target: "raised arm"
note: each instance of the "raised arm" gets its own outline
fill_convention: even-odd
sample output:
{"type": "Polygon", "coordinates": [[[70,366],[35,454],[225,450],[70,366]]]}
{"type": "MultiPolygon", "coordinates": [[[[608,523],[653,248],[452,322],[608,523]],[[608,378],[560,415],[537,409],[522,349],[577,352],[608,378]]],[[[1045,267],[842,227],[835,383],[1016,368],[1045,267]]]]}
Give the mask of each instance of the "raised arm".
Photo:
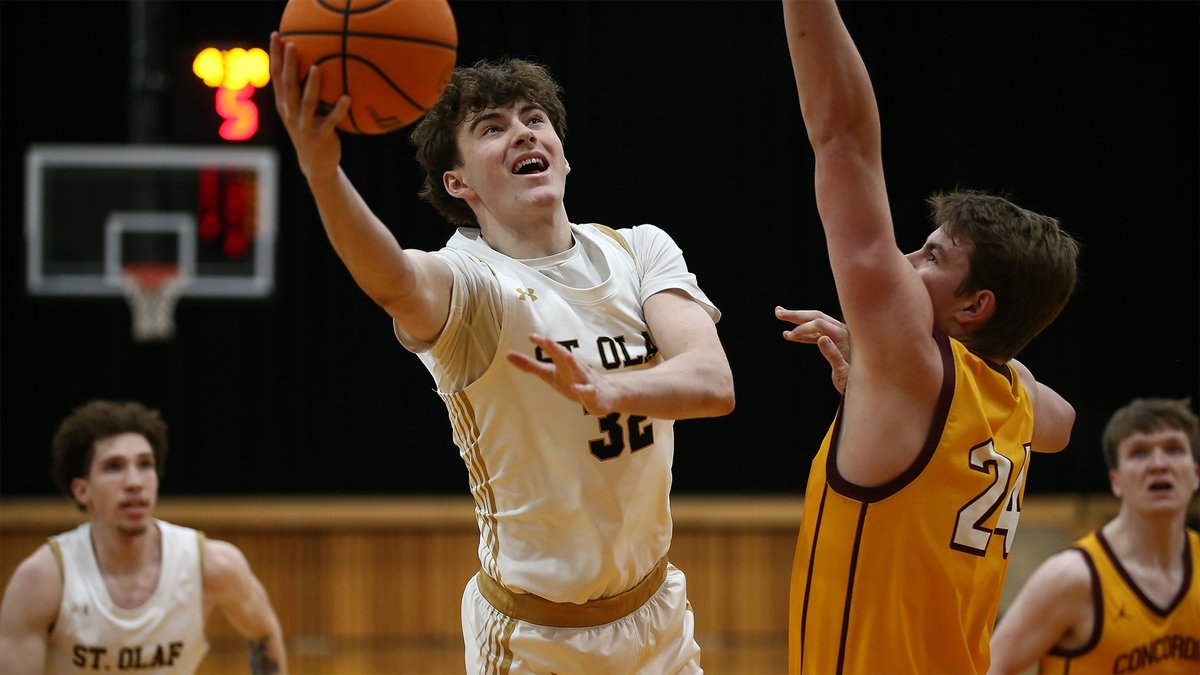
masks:
{"type": "Polygon", "coordinates": [[[44,544],[19,565],[8,582],[0,608],[0,674],[12,675],[43,672],[47,655],[49,631],[56,618],[62,597],[62,577],[49,546],[44,544]]]}
{"type": "Polygon", "coordinates": [[[230,623],[248,642],[250,673],[257,674],[287,673],[287,661],[281,626],[264,588],[252,571],[245,557],[238,548],[225,541],[206,540],[204,551],[204,601],[207,608],[216,608],[223,613],[230,623]]]}
{"type": "Polygon", "coordinates": [[[913,266],[898,249],[893,230],[882,166],[879,116],[868,72],[832,0],[783,0],[786,33],[802,113],[815,158],[815,194],[840,303],[849,330],[854,336],[854,367],[849,371],[838,467],[846,478],[861,485],[880,485],[906,470],[919,451],[928,427],[919,421],[932,419],[942,375],[941,358],[933,338],[934,317],[931,297],[913,266]]]}
{"type": "Polygon", "coordinates": [[[270,48],[271,78],[274,85],[276,108],[295,148],[299,164],[314,197],[328,236],[336,252],[362,290],[390,314],[400,327],[417,339],[428,341],[438,336],[448,315],[452,276],[448,266],[427,252],[402,248],[388,229],[372,212],[340,167],[341,148],[336,126],[349,109],[349,98],[344,95],[327,115],[320,115],[317,109],[320,73],[315,67],[309,70],[306,84],[301,87],[295,46],[282,43],[278,33],[272,33],[270,48]]]}
{"type": "Polygon", "coordinates": [[[932,307],[926,289],[896,245],[883,175],[879,115],[867,70],[832,0],[784,0],[785,27],[804,122],[815,157],[815,193],[841,306],[856,343],[856,373],[886,369],[902,379],[906,369],[927,370],[937,356],[927,346],[933,323],[932,307]],[[913,350],[921,350],[927,359],[914,359],[913,350]]]}
{"type": "Polygon", "coordinates": [[[1067,550],[1048,558],[1030,577],[1001,620],[991,639],[991,663],[989,671],[992,675],[1023,672],[1056,645],[1075,649],[1089,642],[1094,621],[1090,574],[1081,553],[1075,550],[1067,550]]]}
{"type": "Polygon", "coordinates": [[[578,360],[559,344],[544,336],[531,336],[530,340],[552,359],[552,363],[542,363],[518,352],[510,352],[507,360],[522,370],[539,377],[565,397],[580,401],[591,414],[601,415],[617,412],[667,419],[681,419],[727,415],[734,408],[734,388],[729,364],[712,320],[704,309],[682,291],[666,290],[655,294],[646,300],[643,309],[646,321],[664,360],[656,366],[611,374],[603,373],[578,360]]]}

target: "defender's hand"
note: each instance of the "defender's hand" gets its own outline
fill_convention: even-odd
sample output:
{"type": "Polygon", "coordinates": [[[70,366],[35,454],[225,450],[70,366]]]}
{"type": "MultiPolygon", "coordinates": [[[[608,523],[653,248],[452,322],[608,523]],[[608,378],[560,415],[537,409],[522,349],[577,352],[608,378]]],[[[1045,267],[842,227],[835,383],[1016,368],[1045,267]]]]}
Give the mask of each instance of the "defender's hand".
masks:
{"type": "Polygon", "coordinates": [[[836,390],[844,394],[848,378],[851,347],[849,331],[845,324],[817,310],[788,310],[777,306],[775,312],[777,318],[797,324],[792,328],[783,332],[783,337],[789,341],[812,344],[816,344],[831,367],[831,379],[836,390]]]}

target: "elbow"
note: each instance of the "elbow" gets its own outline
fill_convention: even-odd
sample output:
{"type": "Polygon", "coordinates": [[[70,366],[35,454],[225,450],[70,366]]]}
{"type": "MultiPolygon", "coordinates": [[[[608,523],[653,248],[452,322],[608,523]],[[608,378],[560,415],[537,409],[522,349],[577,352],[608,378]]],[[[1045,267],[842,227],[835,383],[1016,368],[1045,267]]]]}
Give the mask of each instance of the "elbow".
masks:
{"type": "Polygon", "coordinates": [[[1068,412],[1064,420],[1063,427],[1062,436],[1059,450],[1064,449],[1069,445],[1072,435],[1073,428],[1075,420],[1075,412],[1073,407],[1068,406],[1068,412]]]}
{"type": "Polygon", "coordinates": [[[705,417],[719,417],[728,415],[733,412],[735,405],[735,398],[732,391],[726,393],[719,393],[713,396],[707,407],[705,417]]]}
{"type": "Polygon", "coordinates": [[[1070,403],[1063,399],[1061,403],[1060,417],[1058,425],[1059,432],[1056,439],[1054,450],[1056,452],[1066,448],[1069,444],[1076,419],[1076,412],[1074,408],[1070,403]]]}
{"type": "Polygon", "coordinates": [[[736,401],[732,374],[727,370],[719,377],[713,379],[714,385],[710,403],[711,411],[709,416],[716,417],[728,415],[734,410],[736,401]]]}
{"type": "Polygon", "coordinates": [[[730,414],[735,406],[735,396],[732,376],[727,366],[719,369],[707,368],[689,375],[687,382],[681,389],[676,389],[674,396],[680,402],[687,401],[681,406],[675,407],[673,414],[665,415],[673,419],[690,419],[720,417],[730,414]]]}
{"type": "Polygon", "coordinates": [[[838,174],[849,171],[860,172],[864,166],[873,166],[881,162],[879,136],[862,129],[847,128],[825,129],[822,133],[810,135],[810,142],[813,148],[816,165],[820,172],[838,174]]]}

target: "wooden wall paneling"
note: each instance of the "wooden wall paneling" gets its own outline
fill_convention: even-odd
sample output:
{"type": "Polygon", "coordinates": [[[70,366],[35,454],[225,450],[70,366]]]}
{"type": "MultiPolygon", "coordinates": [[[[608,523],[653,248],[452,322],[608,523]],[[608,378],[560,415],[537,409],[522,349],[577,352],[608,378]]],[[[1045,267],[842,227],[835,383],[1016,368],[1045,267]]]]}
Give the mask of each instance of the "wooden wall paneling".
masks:
{"type": "MultiPolygon", "coordinates": [[[[251,498],[165,500],[160,509],[163,519],[204,530],[211,537],[238,545],[265,586],[283,625],[294,672],[381,672],[462,673],[461,591],[478,568],[477,537],[469,499],[435,498],[251,498]]],[[[786,657],[788,586],[802,503],[793,497],[689,497],[673,499],[676,529],[669,559],[686,573],[706,670],[727,673],[780,672],[786,657]]],[[[1002,608],[1042,559],[1113,516],[1119,503],[1109,495],[1031,497],[1024,506],[1002,608]]],[[[49,536],[75,526],[82,518],[66,500],[0,500],[0,572],[6,585],[16,566],[49,536]]],[[[213,651],[200,672],[245,672],[245,646],[220,616],[214,616],[207,627],[213,651]]]]}

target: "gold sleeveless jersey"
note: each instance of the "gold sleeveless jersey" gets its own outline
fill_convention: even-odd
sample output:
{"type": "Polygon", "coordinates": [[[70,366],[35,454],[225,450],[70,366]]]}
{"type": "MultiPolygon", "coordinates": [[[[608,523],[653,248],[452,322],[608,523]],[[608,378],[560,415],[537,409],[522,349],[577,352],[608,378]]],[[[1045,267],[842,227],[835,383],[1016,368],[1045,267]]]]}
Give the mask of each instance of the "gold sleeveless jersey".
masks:
{"type": "Polygon", "coordinates": [[[982,673],[989,667],[989,642],[1021,505],[1033,427],[1032,403],[1011,366],[992,364],[968,352],[960,342],[936,334],[944,366],[943,388],[923,449],[911,466],[891,483],[869,488],[854,485],[838,473],[836,463],[841,415],[836,418],[812,463],[791,582],[789,636],[789,670],[793,673],[982,673]]]}
{"type": "Polygon", "coordinates": [[[1159,608],[1147,598],[1118,560],[1100,530],[1076,542],[1073,547],[1082,552],[1092,577],[1094,612],[1094,630],[1085,646],[1072,650],[1054,649],[1039,661],[1039,673],[1200,673],[1200,575],[1196,574],[1195,565],[1200,553],[1200,538],[1195,531],[1188,530],[1183,562],[1184,578],[1178,593],[1166,608],[1159,608]]]}

